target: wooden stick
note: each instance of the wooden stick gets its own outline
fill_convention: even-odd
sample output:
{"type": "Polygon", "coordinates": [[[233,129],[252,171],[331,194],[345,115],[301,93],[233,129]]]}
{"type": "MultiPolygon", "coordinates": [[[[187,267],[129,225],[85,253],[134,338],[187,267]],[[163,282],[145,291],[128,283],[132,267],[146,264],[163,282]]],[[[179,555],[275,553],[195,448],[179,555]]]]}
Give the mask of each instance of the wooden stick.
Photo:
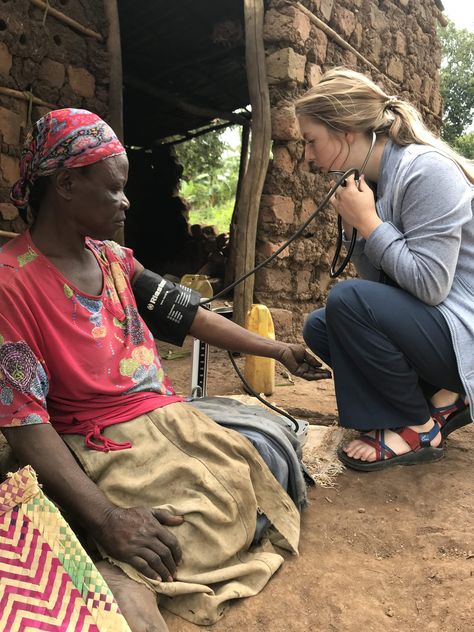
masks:
{"type": "Polygon", "coordinates": [[[125,84],[141,91],[144,93],[171,104],[178,108],[195,116],[205,119],[219,118],[225,120],[238,124],[243,124],[247,123],[247,118],[239,114],[214,110],[187,102],[164,91],[147,82],[130,76],[125,76],[125,84]]]}
{"type": "MultiPolygon", "coordinates": [[[[360,61],[374,70],[385,78],[389,82],[399,90],[400,85],[389,77],[348,43],[330,27],[299,2],[293,3],[288,0],[285,3],[293,7],[296,5],[298,9],[308,16],[310,20],[321,30],[343,48],[353,53],[360,61]]],[[[442,120],[441,116],[432,111],[431,109],[423,104],[420,106],[427,112],[440,121],[442,120]]]]}
{"type": "Polygon", "coordinates": [[[19,233],[12,232],[10,231],[0,230],[0,238],[4,237],[5,238],[14,238],[20,235],[19,234],[19,233]]]}
{"type": "MultiPolygon", "coordinates": [[[[239,278],[254,266],[258,216],[261,197],[269,160],[271,141],[271,125],[269,92],[266,72],[265,53],[263,38],[264,0],[244,0],[245,31],[246,39],[246,64],[250,101],[252,108],[251,139],[249,160],[241,186],[238,207],[235,237],[236,245],[235,279],[239,278]]],[[[243,326],[246,314],[253,302],[254,276],[252,275],[234,289],[234,303],[233,320],[243,326]]]]}
{"type": "Polygon", "coordinates": [[[75,20],[54,8],[42,0],[30,0],[30,2],[39,8],[46,11],[58,20],[69,26],[75,30],[87,36],[100,41],[104,40],[101,34],[89,28],[84,26],[75,20]]]}
{"type": "MultiPolygon", "coordinates": [[[[383,74],[373,63],[368,60],[351,45],[348,43],[337,33],[323,21],[316,16],[314,14],[298,1],[297,0],[296,5],[300,11],[307,15],[312,22],[321,30],[332,39],[338,43],[342,47],[351,52],[362,62],[370,67],[378,73],[383,74]]],[[[384,75],[391,83],[398,87],[395,81],[384,75]]],[[[287,2],[290,6],[295,6],[293,3],[287,2]]]]}
{"type": "Polygon", "coordinates": [[[46,107],[52,110],[57,108],[57,106],[44,101],[36,97],[29,92],[25,91],[24,92],[13,89],[0,86],[0,94],[14,98],[23,100],[27,101],[31,100],[33,104],[41,106],[46,107]]]}

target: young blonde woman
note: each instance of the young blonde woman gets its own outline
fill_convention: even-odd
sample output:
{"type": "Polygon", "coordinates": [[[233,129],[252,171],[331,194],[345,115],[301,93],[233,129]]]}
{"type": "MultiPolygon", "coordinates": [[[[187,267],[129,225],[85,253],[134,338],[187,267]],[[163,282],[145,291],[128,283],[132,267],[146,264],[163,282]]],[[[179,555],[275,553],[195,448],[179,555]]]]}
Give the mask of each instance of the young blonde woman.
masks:
{"type": "Polygon", "coordinates": [[[452,431],[470,423],[474,398],[474,235],[473,202],[474,167],[437,138],[425,126],[418,111],[406,101],[390,95],[360,73],[337,67],[323,75],[319,83],[295,103],[305,147],[305,159],[327,174],[365,166],[359,182],[352,175],[334,197],[334,206],[342,218],[346,240],[357,230],[357,239],[353,260],[361,279],[338,282],[331,291],[325,308],[311,312],[304,326],[304,338],[311,350],[333,368],[340,423],[345,427],[360,430],[363,434],[340,449],[339,456],[346,465],[359,470],[375,470],[398,464],[411,464],[437,460],[443,456],[443,441],[452,431]]]}

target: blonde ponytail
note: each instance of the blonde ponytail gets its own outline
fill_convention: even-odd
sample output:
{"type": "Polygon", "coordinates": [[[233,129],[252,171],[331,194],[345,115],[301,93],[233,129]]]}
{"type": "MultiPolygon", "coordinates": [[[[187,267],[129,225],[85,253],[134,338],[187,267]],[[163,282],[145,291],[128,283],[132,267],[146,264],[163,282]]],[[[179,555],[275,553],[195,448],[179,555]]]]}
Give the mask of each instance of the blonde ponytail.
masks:
{"type": "Polygon", "coordinates": [[[405,100],[387,94],[365,75],[345,68],[334,68],[323,75],[317,85],[296,101],[295,107],[297,116],[306,116],[314,118],[333,129],[344,132],[353,131],[384,134],[395,144],[403,146],[412,143],[431,146],[454,161],[462,170],[470,182],[474,184],[474,164],[462,156],[430,131],[424,123],[418,110],[405,100]]]}

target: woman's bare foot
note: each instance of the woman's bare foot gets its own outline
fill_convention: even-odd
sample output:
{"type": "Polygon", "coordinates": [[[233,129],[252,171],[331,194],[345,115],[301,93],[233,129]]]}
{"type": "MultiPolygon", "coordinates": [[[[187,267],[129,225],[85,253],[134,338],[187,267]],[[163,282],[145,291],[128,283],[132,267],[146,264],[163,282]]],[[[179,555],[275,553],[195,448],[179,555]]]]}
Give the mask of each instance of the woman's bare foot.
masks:
{"type": "Polygon", "coordinates": [[[168,628],[158,608],[158,600],[157,595],[144,585],[137,582],[128,577],[122,570],[105,560],[101,560],[95,564],[112,592],[132,632],[168,632],[168,628]]]}
{"type": "MultiPolygon", "coordinates": [[[[374,462],[377,458],[375,448],[362,441],[359,439],[355,439],[342,448],[345,453],[351,458],[366,462],[374,462]]],[[[410,452],[411,448],[399,434],[387,429],[385,432],[385,444],[394,451],[396,455],[401,455],[410,452]]],[[[429,432],[433,427],[435,422],[431,419],[423,425],[413,426],[408,426],[417,433],[429,432]]],[[[439,432],[431,442],[431,447],[437,447],[441,444],[442,438],[439,432]]],[[[375,432],[366,432],[366,436],[374,437],[375,432]]]]}

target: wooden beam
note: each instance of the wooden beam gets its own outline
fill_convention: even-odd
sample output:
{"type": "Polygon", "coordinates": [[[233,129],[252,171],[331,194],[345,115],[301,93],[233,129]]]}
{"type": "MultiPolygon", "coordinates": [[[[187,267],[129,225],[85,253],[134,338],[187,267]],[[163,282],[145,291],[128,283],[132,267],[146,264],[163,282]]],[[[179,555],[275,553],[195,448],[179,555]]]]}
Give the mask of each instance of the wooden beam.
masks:
{"type": "Polygon", "coordinates": [[[125,84],[137,89],[146,94],[170,104],[187,113],[206,120],[216,118],[229,121],[233,123],[240,124],[247,123],[247,118],[239,114],[217,110],[190,103],[165,91],[161,90],[150,83],[137,78],[131,77],[127,75],[125,78],[125,84]]]}
{"type": "Polygon", "coordinates": [[[102,42],[103,38],[101,34],[89,28],[84,26],[75,20],[54,8],[42,0],[30,0],[31,3],[57,19],[80,33],[102,42]]]}
{"type": "MultiPolygon", "coordinates": [[[[271,125],[269,92],[266,72],[265,53],[263,38],[264,0],[244,0],[245,31],[246,41],[246,64],[250,101],[252,109],[251,138],[249,161],[241,185],[237,214],[235,237],[236,258],[235,267],[235,279],[239,278],[254,266],[258,216],[262,191],[267,171],[271,145],[271,125]]],[[[245,317],[253,302],[254,276],[252,275],[234,289],[234,305],[233,320],[242,326],[245,322],[245,317]]]]}

